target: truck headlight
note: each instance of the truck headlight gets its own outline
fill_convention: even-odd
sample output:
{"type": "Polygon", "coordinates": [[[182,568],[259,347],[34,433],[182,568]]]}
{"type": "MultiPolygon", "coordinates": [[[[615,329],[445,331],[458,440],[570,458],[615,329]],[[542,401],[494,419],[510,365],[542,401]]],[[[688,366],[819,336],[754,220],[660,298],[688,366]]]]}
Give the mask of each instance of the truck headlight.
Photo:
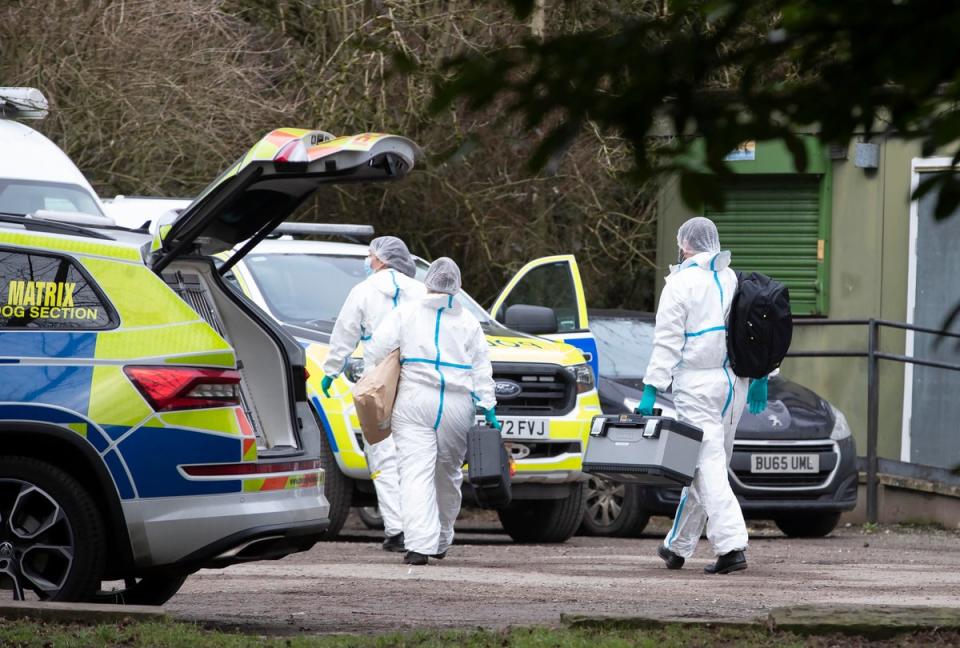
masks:
{"type": "Polygon", "coordinates": [[[360,379],[364,370],[364,362],[363,358],[357,357],[350,357],[347,361],[343,371],[343,374],[347,380],[353,383],[357,383],[360,379]]]}
{"type": "Polygon", "coordinates": [[[579,364],[565,367],[566,371],[571,374],[575,380],[577,388],[577,393],[583,393],[594,389],[594,378],[592,370],[588,364],[579,364]]]}
{"type": "Polygon", "coordinates": [[[843,413],[832,405],[830,406],[835,418],[834,426],[830,436],[831,440],[839,441],[851,437],[851,430],[847,421],[843,413]]]}

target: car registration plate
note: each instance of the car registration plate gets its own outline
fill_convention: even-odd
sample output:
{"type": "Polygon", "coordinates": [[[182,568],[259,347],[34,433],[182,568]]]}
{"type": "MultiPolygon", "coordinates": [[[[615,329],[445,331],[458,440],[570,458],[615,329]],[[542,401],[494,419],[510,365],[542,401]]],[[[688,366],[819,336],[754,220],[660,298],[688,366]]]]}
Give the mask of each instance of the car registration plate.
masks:
{"type": "MultiPolygon", "coordinates": [[[[549,433],[548,420],[543,418],[511,417],[501,417],[497,417],[501,425],[501,437],[505,439],[545,439],[549,438],[549,433]]],[[[483,417],[477,417],[477,423],[484,423],[483,417]]]]}
{"type": "Polygon", "coordinates": [[[819,473],[819,454],[780,454],[764,453],[764,454],[751,454],[751,473],[819,473]]]}

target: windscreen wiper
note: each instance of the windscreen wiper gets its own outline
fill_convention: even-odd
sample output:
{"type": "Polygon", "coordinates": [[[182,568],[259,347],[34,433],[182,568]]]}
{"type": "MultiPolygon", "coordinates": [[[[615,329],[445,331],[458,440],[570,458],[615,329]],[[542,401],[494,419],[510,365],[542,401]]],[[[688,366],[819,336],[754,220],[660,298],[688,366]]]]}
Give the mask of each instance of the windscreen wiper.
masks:
{"type": "Polygon", "coordinates": [[[35,218],[28,218],[23,214],[0,211],[0,222],[16,224],[23,226],[25,230],[32,231],[77,235],[108,240],[115,240],[113,237],[79,226],[62,223],[35,218]]]}

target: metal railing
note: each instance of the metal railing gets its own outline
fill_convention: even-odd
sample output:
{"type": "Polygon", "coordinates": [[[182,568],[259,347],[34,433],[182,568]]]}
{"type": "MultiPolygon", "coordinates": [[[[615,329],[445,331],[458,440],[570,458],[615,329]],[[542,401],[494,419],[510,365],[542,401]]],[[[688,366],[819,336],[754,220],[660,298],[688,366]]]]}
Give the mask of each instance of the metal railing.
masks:
{"type": "Polygon", "coordinates": [[[881,327],[960,339],[960,333],[952,332],[917,326],[901,322],[880,319],[840,320],[810,318],[812,319],[794,319],[793,326],[868,326],[867,351],[791,351],[786,356],[793,358],[867,358],[867,453],[866,458],[867,488],[867,520],[874,523],[878,522],[878,436],[879,414],[879,360],[885,360],[960,372],[960,364],[948,363],[879,351],[881,327]]]}

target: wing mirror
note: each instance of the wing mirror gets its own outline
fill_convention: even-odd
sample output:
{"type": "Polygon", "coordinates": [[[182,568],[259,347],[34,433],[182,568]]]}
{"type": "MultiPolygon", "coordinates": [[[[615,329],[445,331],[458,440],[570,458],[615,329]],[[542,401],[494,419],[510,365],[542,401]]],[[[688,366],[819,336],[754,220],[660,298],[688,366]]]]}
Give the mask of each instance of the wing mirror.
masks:
{"type": "Polygon", "coordinates": [[[521,332],[536,335],[556,334],[559,328],[556,313],[552,308],[525,304],[515,304],[506,309],[503,322],[506,327],[521,332]]]}

